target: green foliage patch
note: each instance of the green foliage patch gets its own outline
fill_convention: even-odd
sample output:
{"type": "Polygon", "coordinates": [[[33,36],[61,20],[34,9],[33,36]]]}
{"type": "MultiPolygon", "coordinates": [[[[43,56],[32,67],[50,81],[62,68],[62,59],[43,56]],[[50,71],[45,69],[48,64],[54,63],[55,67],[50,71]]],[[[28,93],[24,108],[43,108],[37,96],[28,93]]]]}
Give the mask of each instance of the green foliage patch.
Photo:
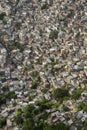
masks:
{"type": "Polygon", "coordinates": [[[49,35],[49,38],[53,40],[58,38],[58,32],[55,28],[55,30],[52,30],[49,35]]]}
{"type": "Polygon", "coordinates": [[[58,89],[55,89],[53,93],[53,97],[56,99],[62,99],[69,96],[69,93],[67,89],[60,88],[56,88],[58,89]]]}

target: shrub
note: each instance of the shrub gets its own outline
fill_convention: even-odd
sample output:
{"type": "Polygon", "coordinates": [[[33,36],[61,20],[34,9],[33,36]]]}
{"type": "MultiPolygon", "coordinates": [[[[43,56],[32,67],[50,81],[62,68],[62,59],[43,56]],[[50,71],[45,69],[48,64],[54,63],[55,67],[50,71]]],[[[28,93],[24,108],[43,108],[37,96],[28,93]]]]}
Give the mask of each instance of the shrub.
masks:
{"type": "Polygon", "coordinates": [[[43,5],[42,3],[41,10],[49,8],[48,7],[46,3],[44,3],[43,5]]]}
{"type": "Polygon", "coordinates": [[[1,128],[6,125],[6,118],[2,118],[1,120],[0,118],[0,128],[1,128]]]}
{"type": "Polygon", "coordinates": [[[41,90],[43,91],[42,92],[45,94],[46,94],[48,90],[49,89],[45,88],[41,90]]]}
{"type": "Polygon", "coordinates": [[[5,13],[1,13],[0,16],[0,20],[3,20],[6,15],[5,13]]]}
{"type": "Polygon", "coordinates": [[[84,104],[86,103],[80,102],[78,105],[78,110],[83,110],[85,112],[86,111],[87,113],[87,105],[84,104]]]}
{"type": "Polygon", "coordinates": [[[32,74],[33,78],[38,79],[40,79],[39,72],[38,71],[34,71],[32,74]]]}
{"type": "Polygon", "coordinates": [[[58,123],[55,127],[55,130],[69,130],[69,126],[67,126],[63,123],[62,122],[58,123]]]}
{"type": "Polygon", "coordinates": [[[33,80],[32,84],[31,88],[34,89],[36,89],[40,81],[40,77],[39,72],[35,71],[35,73],[34,71],[32,75],[34,79],[34,82],[33,80]]]}
{"type": "Polygon", "coordinates": [[[4,94],[0,96],[0,105],[4,104],[5,102],[6,104],[6,99],[11,100],[12,98],[16,99],[17,98],[17,94],[16,96],[15,92],[11,91],[13,92],[9,92],[4,94]]]}
{"type": "Polygon", "coordinates": [[[83,89],[79,89],[72,95],[72,99],[76,99],[75,100],[79,99],[79,96],[80,98],[82,91],[83,93],[83,89]]]}
{"type": "Polygon", "coordinates": [[[38,85],[38,81],[36,80],[32,82],[32,86],[31,87],[32,89],[36,89],[38,85]]]}
{"type": "Polygon", "coordinates": [[[28,118],[23,124],[22,130],[34,130],[35,124],[34,126],[34,121],[30,118],[28,118]]]}
{"type": "Polygon", "coordinates": [[[30,100],[28,101],[32,101],[35,97],[35,95],[29,95],[28,99],[30,100]]]}
{"type": "Polygon", "coordinates": [[[66,112],[67,111],[69,111],[69,108],[67,106],[63,105],[62,110],[66,112]]]}
{"type": "Polygon", "coordinates": [[[20,43],[16,42],[15,42],[11,44],[8,44],[8,48],[11,50],[15,49],[19,49],[21,53],[22,51],[23,53],[24,48],[23,47],[20,43]]]}
{"type": "Polygon", "coordinates": [[[56,99],[59,99],[69,96],[69,93],[67,89],[58,88],[56,89],[55,89],[53,93],[53,97],[56,99]]]}
{"type": "Polygon", "coordinates": [[[19,125],[23,123],[22,113],[21,109],[16,112],[15,120],[18,126],[19,125]]]}
{"type": "Polygon", "coordinates": [[[34,105],[31,104],[31,105],[26,106],[24,110],[24,116],[27,120],[27,118],[32,118],[33,117],[33,113],[35,109],[34,105]]]}
{"type": "Polygon", "coordinates": [[[52,30],[49,35],[49,38],[53,40],[58,38],[58,31],[56,30],[52,30]]]}

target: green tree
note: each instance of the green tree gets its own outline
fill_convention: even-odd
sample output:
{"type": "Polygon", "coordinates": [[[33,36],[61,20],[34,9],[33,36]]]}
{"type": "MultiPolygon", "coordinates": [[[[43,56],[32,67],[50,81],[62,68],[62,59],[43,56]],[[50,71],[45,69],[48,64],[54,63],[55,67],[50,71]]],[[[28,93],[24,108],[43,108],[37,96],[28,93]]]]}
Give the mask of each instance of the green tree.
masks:
{"type": "Polygon", "coordinates": [[[59,99],[69,96],[69,93],[67,89],[58,88],[56,89],[55,89],[53,93],[53,97],[56,99],[59,99]]]}
{"type": "Polygon", "coordinates": [[[0,118],[0,128],[1,128],[6,125],[6,118],[2,118],[1,120],[0,118]]]}
{"type": "Polygon", "coordinates": [[[55,30],[52,30],[49,35],[49,38],[53,40],[58,38],[58,32],[55,28],[55,30]]]}
{"type": "Polygon", "coordinates": [[[81,102],[78,104],[78,110],[84,110],[82,111],[87,112],[87,105],[85,103],[81,102]]]}
{"type": "Polygon", "coordinates": [[[23,47],[20,43],[16,42],[11,43],[13,44],[8,44],[8,48],[11,50],[15,49],[19,49],[21,53],[22,51],[23,53],[24,48],[23,47]]]}
{"type": "Polygon", "coordinates": [[[35,108],[34,105],[31,104],[31,105],[26,106],[24,110],[24,115],[26,119],[31,117],[32,119],[35,108]]]}
{"type": "MultiPolygon", "coordinates": [[[[52,126],[47,124],[44,124],[43,130],[52,130],[52,126]]],[[[55,129],[55,128],[54,127],[54,129],[55,129]]]]}
{"type": "Polygon", "coordinates": [[[33,83],[32,81],[32,86],[31,87],[32,89],[36,89],[40,81],[40,76],[38,71],[36,71],[32,73],[32,75],[34,79],[33,83]]]}
{"type": "Polygon", "coordinates": [[[65,111],[69,111],[70,110],[67,106],[63,105],[62,110],[65,111]]]}
{"type": "Polygon", "coordinates": [[[48,7],[49,6],[45,3],[41,5],[41,10],[47,9],[48,7]]]}
{"type": "Polygon", "coordinates": [[[67,126],[63,123],[61,122],[57,124],[56,125],[54,130],[69,130],[69,126],[67,126]]]}
{"type": "Polygon", "coordinates": [[[21,125],[23,122],[22,114],[22,110],[20,108],[16,113],[15,118],[15,122],[16,120],[17,125],[21,125]]]}
{"type": "Polygon", "coordinates": [[[72,99],[76,99],[75,100],[79,99],[79,96],[80,98],[82,91],[83,93],[83,89],[77,89],[77,91],[72,95],[72,99]]]}
{"type": "Polygon", "coordinates": [[[0,14],[0,20],[3,20],[6,15],[4,12],[0,14]]]}
{"type": "Polygon", "coordinates": [[[6,99],[7,99],[11,100],[12,98],[16,99],[17,98],[17,94],[16,96],[15,92],[11,91],[13,92],[4,93],[3,95],[0,95],[0,105],[4,104],[5,102],[6,104],[6,99]]]}
{"type": "Polygon", "coordinates": [[[29,118],[24,122],[22,129],[23,130],[34,130],[35,126],[33,119],[29,118]]]}

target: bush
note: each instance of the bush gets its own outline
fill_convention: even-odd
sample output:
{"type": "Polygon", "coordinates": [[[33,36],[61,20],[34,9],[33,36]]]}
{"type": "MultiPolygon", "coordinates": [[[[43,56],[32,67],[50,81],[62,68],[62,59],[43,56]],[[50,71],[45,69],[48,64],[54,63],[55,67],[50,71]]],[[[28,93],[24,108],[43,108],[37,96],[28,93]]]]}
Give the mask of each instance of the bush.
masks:
{"type": "Polygon", "coordinates": [[[3,82],[1,83],[6,82],[6,78],[2,78],[1,80],[3,82]]]}
{"type": "Polygon", "coordinates": [[[40,77],[39,72],[35,71],[35,73],[34,71],[32,75],[34,79],[34,82],[33,80],[32,84],[31,88],[34,89],[36,89],[40,81],[40,77]]]}
{"type": "Polygon", "coordinates": [[[41,6],[41,10],[45,9],[49,8],[48,7],[46,3],[45,3],[41,6]]]}
{"type": "Polygon", "coordinates": [[[38,71],[34,71],[32,74],[33,78],[36,79],[40,80],[40,76],[38,71]]]}
{"type": "Polygon", "coordinates": [[[69,126],[67,126],[63,123],[61,122],[56,125],[54,130],[69,130],[69,126]]]}
{"type": "Polygon", "coordinates": [[[46,94],[48,90],[47,88],[43,88],[42,91],[45,95],[46,94]]]}
{"type": "Polygon", "coordinates": [[[58,31],[56,30],[52,30],[50,33],[49,38],[53,40],[58,38],[58,31]]]}
{"type": "Polygon", "coordinates": [[[6,93],[0,96],[0,105],[1,105],[5,103],[6,103],[6,99],[12,100],[10,99],[15,98],[13,99],[17,98],[17,94],[16,96],[15,92],[9,92],[7,93],[6,93]]]}
{"type": "Polygon", "coordinates": [[[5,13],[1,13],[0,16],[0,20],[3,20],[6,15],[5,13]]]}
{"type": "Polygon", "coordinates": [[[87,105],[85,105],[83,109],[84,112],[87,112],[87,105]]]}
{"type": "Polygon", "coordinates": [[[38,85],[38,81],[36,80],[32,82],[32,86],[31,87],[32,89],[36,89],[38,85]]]}
{"type": "Polygon", "coordinates": [[[17,96],[13,90],[11,93],[10,91],[7,95],[6,93],[6,97],[5,95],[6,99],[10,99],[9,100],[13,98],[16,99],[17,97],[17,96]]]}
{"type": "Polygon", "coordinates": [[[26,120],[23,125],[22,130],[34,130],[35,124],[34,126],[34,121],[33,120],[29,118],[29,119],[26,120]]]}
{"type": "Polygon", "coordinates": [[[43,130],[52,130],[52,126],[48,125],[49,124],[44,124],[43,130]]]}
{"type": "Polygon", "coordinates": [[[82,111],[87,112],[87,105],[84,104],[86,103],[80,102],[78,105],[78,110],[84,110],[82,111]]]}
{"type": "Polygon", "coordinates": [[[83,93],[83,89],[79,89],[72,95],[72,99],[76,99],[75,100],[79,99],[79,96],[80,98],[82,91],[83,93]]]}
{"type": "Polygon", "coordinates": [[[52,108],[58,108],[62,103],[62,101],[63,100],[59,101],[52,105],[52,108]]]}
{"type": "Polygon", "coordinates": [[[24,110],[24,116],[27,120],[27,118],[32,118],[33,116],[33,115],[35,109],[34,105],[31,104],[31,105],[26,106],[24,110]]]}
{"type": "Polygon", "coordinates": [[[42,111],[41,112],[39,107],[38,106],[38,110],[34,105],[29,105],[25,107],[23,111],[20,109],[17,111],[16,116],[16,122],[19,126],[20,127],[21,125],[22,130],[69,130],[69,129],[65,124],[61,123],[59,123],[55,125],[50,125],[43,122],[47,119],[48,119],[49,113],[48,113],[44,110],[47,109],[49,105],[47,104],[46,100],[42,99],[44,100],[38,104],[42,104],[40,106],[44,108],[41,108],[42,111]]]}
{"type": "Polygon", "coordinates": [[[15,120],[18,126],[19,125],[23,123],[22,112],[23,111],[19,110],[16,112],[15,120]]]}
{"type": "Polygon", "coordinates": [[[8,44],[8,48],[11,50],[15,49],[19,49],[21,53],[22,51],[23,53],[24,48],[23,47],[20,43],[16,42],[15,42],[11,44],[8,44]]]}
{"type": "Polygon", "coordinates": [[[21,25],[20,22],[16,22],[15,27],[15,28],[20,29],[21,25]]]}
{"type": "Polygon", "coordinates": [[[28,101],[32,101],[35,97],[35,95],[29,95],[28,99],[30,100],[28,101]]]}
{"type": "Polygon", "coordinates": [[[55,125],[49,125],[44,123],[43,126],[43,130],[70,130],[68,129],[70,128],[63,123],[61,122],[55,125]]]}
{"type": "Polygon", "coordinates": [[[69,96],[69,93],[67,89],[64,89],[58,88],[56,89],[55,89],[53,93],[53,97],[56,99],[61,99],[66,97],[69,96]]]}
{"type": "Polygon", "coordinates": [[[62,110],[66,112],[67,111],[69,111],[69,108],[67,106],[63,105],[62,110]]]}
{"type": "Polygon", "coordinates": [[[0,128],[1,128],[6,125],[6,118],[2,118],[0,121],[0,128]]]}
{"type": "Polygon", "coordinates": [[[41,114],[38,119],[39,122],[42,118],[42,120],[46,120],[48,118],[49,114],[45,111],[42,113],[41,114]]]}

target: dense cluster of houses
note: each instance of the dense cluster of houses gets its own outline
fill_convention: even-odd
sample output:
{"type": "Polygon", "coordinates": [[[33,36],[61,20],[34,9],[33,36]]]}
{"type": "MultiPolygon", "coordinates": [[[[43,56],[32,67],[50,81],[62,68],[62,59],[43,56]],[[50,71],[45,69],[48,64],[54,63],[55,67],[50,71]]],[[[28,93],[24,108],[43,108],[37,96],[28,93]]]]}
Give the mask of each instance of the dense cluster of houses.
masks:
{"type": "Polygon", "coordinates": [[[82,110],[77,110],[78,103],[83,102],[87,105],[87,61],[87,9],[86,0],[26,0],[19,0],[19,2],[16,0],[8,1],[10,0],[1,0],[0,3],[0,63],[0,96],[8,92],[13,92],[17,95],[16,99],[12,98],[11,100],[6,100],[6,104],[0,104],[0,120],[4,116],[7,120],[7,126],[2,129],[11,130],[19,130],[16,125],[14,121],[14,117],[15,113],[18,108],[23,108],[29,104],[35,104],[35,102],[40,100],[44,98],[50,102],[52,98],[50,93],[55,89],[59,87],[64,87],[68,89],[71,95],[79,89],[83,89],[80,98],[76,100],[69,99],[63,102],[64,105],[68,107],[71,110],[67,112],[62,110],[60,105],[60,111],[54,109],[46,110],[51,115],[47,122],[50,123],[55,123],[61,121],[70,126],[71,126],[71,130],[77,130],[78,126],[82,125],[87,119],[87,111],[85,112],[82,110]],[[58,37],[53,40],[49,38],[50,33],[54,30],[58,30],[58,37]],[[33,101],[29,101],[29,95],[34,95],[33,101]],[[42,90],[46,88],[49,90],[44,94],[42,90]],[[47,8],[41,9],[44,4],[47,4],[47,8]],[[3,18],[1,18],[1,14],[5,14],[3,18]],[[32,88],[36,86],[36,88],[32,88]],[[15,45],[12,44],[15,43],[15,45]],[[9,48],[9,50],[6,49],[9,48]]]}

